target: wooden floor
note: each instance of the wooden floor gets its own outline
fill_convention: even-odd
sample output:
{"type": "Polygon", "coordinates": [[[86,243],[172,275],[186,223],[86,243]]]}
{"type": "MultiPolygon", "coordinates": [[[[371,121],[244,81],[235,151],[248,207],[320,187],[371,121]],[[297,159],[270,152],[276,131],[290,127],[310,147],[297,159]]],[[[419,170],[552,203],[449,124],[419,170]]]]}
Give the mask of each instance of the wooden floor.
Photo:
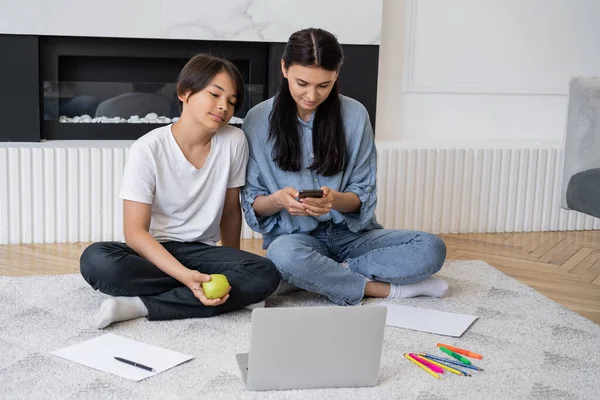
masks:
{"type": "MultiPolygon", "coordinates": [[[[600,324],[600,231],[588,231],[586,232],[557,232],[502,234],[475,234],[441,235],[448,247],[448,260],[483,260],[510,276],[515,278],[568,308],[593,321],[600,324]]],[[[66,244],[0,245],[0,275],[9,276],[20,276],[77,273],[79,256],[88,243],[66,244]]],[[[260,240],[243,240],[242,248],[263,255],[260,240]]]]}

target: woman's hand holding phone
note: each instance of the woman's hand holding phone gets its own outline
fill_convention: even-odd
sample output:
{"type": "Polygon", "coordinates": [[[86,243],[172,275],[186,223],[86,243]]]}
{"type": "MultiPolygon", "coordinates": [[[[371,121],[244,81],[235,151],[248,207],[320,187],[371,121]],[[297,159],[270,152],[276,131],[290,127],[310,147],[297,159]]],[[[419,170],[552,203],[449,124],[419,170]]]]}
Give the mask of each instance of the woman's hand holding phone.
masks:
{"type": "Polygon", "coordinates": [[[306,216],[310,215],[306,212],[304,205],[297,200],[299,193],[296,189],[289,187],[285,187],[271,195],[274,201],[280,208],[285,209],[293,216],[306,216]]]}
{"type": "Polygon", "coordinates": [[[299,202],[302,204],[307,215],[314,216],[320,216],[325,214],[331,211],[333,205],[334,191],[324,185],[321,189],[323,192],[323,196],[319,198],[312,197],[308,197],[299,199],[299,202]]]}

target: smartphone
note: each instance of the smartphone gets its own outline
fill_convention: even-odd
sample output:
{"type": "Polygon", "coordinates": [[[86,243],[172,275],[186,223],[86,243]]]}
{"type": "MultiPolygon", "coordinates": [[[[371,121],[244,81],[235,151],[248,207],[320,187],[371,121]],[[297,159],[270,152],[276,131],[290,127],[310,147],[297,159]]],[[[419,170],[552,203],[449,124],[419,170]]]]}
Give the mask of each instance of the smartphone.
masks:
{"type": "Polygon", "coordinates": [[[300,190],[299,192],[298,199],[310,197],[315,198],[322,198],[323,196],[323,190],[319,189],[315,189],[317,190],[300,190]]]}

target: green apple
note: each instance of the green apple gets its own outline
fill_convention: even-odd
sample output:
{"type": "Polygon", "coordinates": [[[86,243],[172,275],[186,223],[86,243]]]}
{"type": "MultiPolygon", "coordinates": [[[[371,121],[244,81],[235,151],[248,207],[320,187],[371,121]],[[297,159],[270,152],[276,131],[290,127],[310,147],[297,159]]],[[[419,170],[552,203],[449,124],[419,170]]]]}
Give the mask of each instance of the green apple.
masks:
{"type": "Polygon", "coordinates": [[[202,288],[206,297],[209,299],[222,298],[227,292],[229,287],[229,283],[226,276],[221,274],[210,274],[211,280],[207,282],[202,282],[202,288]]]}

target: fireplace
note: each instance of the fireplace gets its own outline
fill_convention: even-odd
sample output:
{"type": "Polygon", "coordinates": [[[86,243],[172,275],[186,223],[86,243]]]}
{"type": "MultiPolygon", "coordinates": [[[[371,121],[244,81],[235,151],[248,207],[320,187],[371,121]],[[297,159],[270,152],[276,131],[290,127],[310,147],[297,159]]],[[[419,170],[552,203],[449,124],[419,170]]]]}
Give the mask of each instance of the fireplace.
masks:
{"type": "Polygon", "coordinates": [[[243,47],[234,42],[212,41],[57,37],[42,37],[40,41],[40,82],[43,86],[41,98],[42,109],[41,128],[42,139],[136,139],[153,128],[176,121],[180,111],[175,89],[175,82],[180,71],[192,55],[199,53],[209,53],[231,60],[240,70],[245,83],[245,101],[231,122],[240,125],[248,109],[264,100],[267,95],[267,65],[268,43],[245,43],[243,47]]]}
{"type": "MultiPolygon", "coordinates": [[[[90,139],[105,140],[136,139],[156,127],[176,121],[179,116],[179,105],[175,91],[175,83],[178,73],[190,57],[198,53],[208,53],[228,59],[238,67],[244,80],[245,101],[230,123],[240,127],[247,110],[276,93],[279,84],[281,56],[285,43],[187,40],[15,35],[0,35],[0,50],[8,61],[0,66],[0,104],[6,105],[0,109],[0,119],[4,127],[0,134],[0,141],[82,140],[90,139]]],[[[339,80],[341,92],[362,102],[369,112],[373,125],[375,120],[378,55],[379,45],[342,45],[346,58],[339,80]]]]}

